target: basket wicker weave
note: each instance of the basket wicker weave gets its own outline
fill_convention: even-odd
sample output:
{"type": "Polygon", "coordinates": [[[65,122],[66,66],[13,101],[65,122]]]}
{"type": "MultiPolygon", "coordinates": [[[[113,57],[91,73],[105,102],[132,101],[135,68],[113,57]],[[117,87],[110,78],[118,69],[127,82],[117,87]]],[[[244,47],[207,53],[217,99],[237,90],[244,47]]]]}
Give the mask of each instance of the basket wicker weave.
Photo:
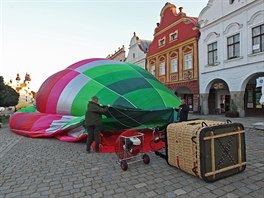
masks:
{"type": "Polygon", "coordinates": [[[221,125],[225,123],[223,122],[203,120],[194,120],[196,121],[191,121],[176,123],[168,125],[167,130],[167,147],[168,163],[171,165],[183,170],[188,173],[201,178],[200,172],[200,167],[201,167],[199,158],[200,158],[200,154],[199,147],[199,141],[197,141],[192,137],[199,137],[199,133],[202,125],[202,123],[206,123],[208,127],[209,126],[221,125]]]}

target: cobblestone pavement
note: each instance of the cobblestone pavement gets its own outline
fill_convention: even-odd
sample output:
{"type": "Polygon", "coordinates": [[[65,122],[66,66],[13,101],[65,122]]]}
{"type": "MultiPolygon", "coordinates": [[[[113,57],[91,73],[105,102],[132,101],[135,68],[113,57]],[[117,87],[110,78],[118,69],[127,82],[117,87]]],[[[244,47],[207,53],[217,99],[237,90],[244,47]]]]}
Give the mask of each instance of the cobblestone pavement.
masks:
{"type": "Polygon", "coordinates": [[[11,132],[6,124],[0,131],[0,198],[5,197],[111,197],[206,197],[210,198],[219,197],[235,198],[238,197],[263,197],[264,193],[264,132],[253,128],[246,128],[247,167],[245,171],[239,174],[211,183],[206,183],[202,180],[187,174],[173,167],[168,166],[165,160],[152,153],[149,154],[151,161],[149,165],[145,165],[142,161],[129,165],[128,169],[125,173],[116,163],[116,155],[113,153],[96,153],[86,154],[84,143],[68,143],[53,139],[34,139],[20,136],[11,132]]]}

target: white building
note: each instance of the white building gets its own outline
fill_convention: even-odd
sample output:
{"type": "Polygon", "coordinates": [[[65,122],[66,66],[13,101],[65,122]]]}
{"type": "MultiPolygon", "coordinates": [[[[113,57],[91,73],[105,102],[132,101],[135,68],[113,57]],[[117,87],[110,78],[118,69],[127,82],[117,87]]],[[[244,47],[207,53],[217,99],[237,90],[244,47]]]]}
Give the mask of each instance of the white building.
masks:
{"type": "Polygon", "coordinates": [[[264,116],[264,106],[259,103],[261,95],[261,88],[256,88],[256,79],[264,75],[264,0],[209,0],[207,5],[201,12],[199,16],[200,31],[201,35],[199,41],[199,65],[201,110],[203,114],[224,112],[233,101],[238,108],[238,112],[241,117],[255,115],[264,116]]]}
{"type": "Polygon", "coordinates": [[[148,47],[151,42],[150,40],[143,40],[138,37],[134,31],[134,34],[130,41],[129,50],[126,61],[124,62],[132,63],[137,65],[145,69],[146,65],[146,55],[148,48],[148,47]]]}

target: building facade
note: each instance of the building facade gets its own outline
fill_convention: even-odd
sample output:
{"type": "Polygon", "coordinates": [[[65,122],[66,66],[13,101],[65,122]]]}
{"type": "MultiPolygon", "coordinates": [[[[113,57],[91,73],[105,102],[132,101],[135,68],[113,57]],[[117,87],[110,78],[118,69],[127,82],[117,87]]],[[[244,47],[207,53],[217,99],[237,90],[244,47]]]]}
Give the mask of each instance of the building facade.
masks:
{"type": "Polygon", "coordinates": [[[147,70],[153,74],[157,79],[163,83],[170,89],[180,98],[184,98],[186,99],[191,111],[199,111],[199,87],[198,54],[198,42],[199,36],[198,19],[194,17],[187,17],[181,6],[177,12],[176,6],[170,3],[166,3],[162,9],[160,15],[160,23],[157,23],[154,33],[154,38],[151,44],[150,44],[146,59],[147,59],[147,70]]]}
{"type": "Polygon", "coordinates": [[[26,73],[26,74],[23,81],[21,78],[19,73],[18,72],[15,81],[15,83],[11,80],[5,84],[11,87],[19,93],[19,102],[17,103],[21,103],[25,102],[29,103],[33,103],[34,101],[35,92],[31,90],[30,84],[31,80],[30,74],[26,73]]]}
{"type": "Polygon", "coordinates": [[[125,62],[126,58],[125,49],[124,44],[121,48],[119,47],[117,51],[114,52],[114,54],[109,54],[106,58],[111,60],[115,60],[123,62],[125,62]]]}
{"type": "Polygon", "coordinates": [[[257,115],[264,116],[264,107],[259,102],[261,95],[261,88],[256,86],[256,79],[260,77],[264,76],[264,4],[263,0],[228,0],[224,1],[214,0],[209,0],[207,6],[200,12],[199,19],[200,31],[201,35],[199,41],[199,56],[200,88],[200,97],[202,113],[207,114],[219,113],[229,111],[231,103],[235,104],[241,117],[253,115],[257,115]]]}
{"type": "Polygon", "coordinates": [[[146,54],[148,50],[149,46],[151,42],[150,40],[143,40],[138,37],[135,32],[134,32],[133,36],[130,41],[128,54],[125,62],[131,63],[139,66],[143,68],[144,69],[146,69],[146,54]]]}

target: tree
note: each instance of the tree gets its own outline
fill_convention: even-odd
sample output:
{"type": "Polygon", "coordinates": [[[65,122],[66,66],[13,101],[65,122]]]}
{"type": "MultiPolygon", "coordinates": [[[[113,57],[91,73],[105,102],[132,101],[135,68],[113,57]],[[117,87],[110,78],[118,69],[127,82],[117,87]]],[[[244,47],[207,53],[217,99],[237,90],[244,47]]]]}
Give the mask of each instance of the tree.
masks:
{"type": "Polygon", "coordinates": [[[9,86],[4,84],[4,79],[1,75],[0,77],[0,106],[6,107],[10,106],[14,106],[18,104],[19,98],[19,93],[17,93],[14,89],[9,86]]]}
{"type": "Polygon", "coordinates": [[[0,78],[0,90],[4,89],[5,84],[4,83],[4,79],[1,75],[0,78]]]}

